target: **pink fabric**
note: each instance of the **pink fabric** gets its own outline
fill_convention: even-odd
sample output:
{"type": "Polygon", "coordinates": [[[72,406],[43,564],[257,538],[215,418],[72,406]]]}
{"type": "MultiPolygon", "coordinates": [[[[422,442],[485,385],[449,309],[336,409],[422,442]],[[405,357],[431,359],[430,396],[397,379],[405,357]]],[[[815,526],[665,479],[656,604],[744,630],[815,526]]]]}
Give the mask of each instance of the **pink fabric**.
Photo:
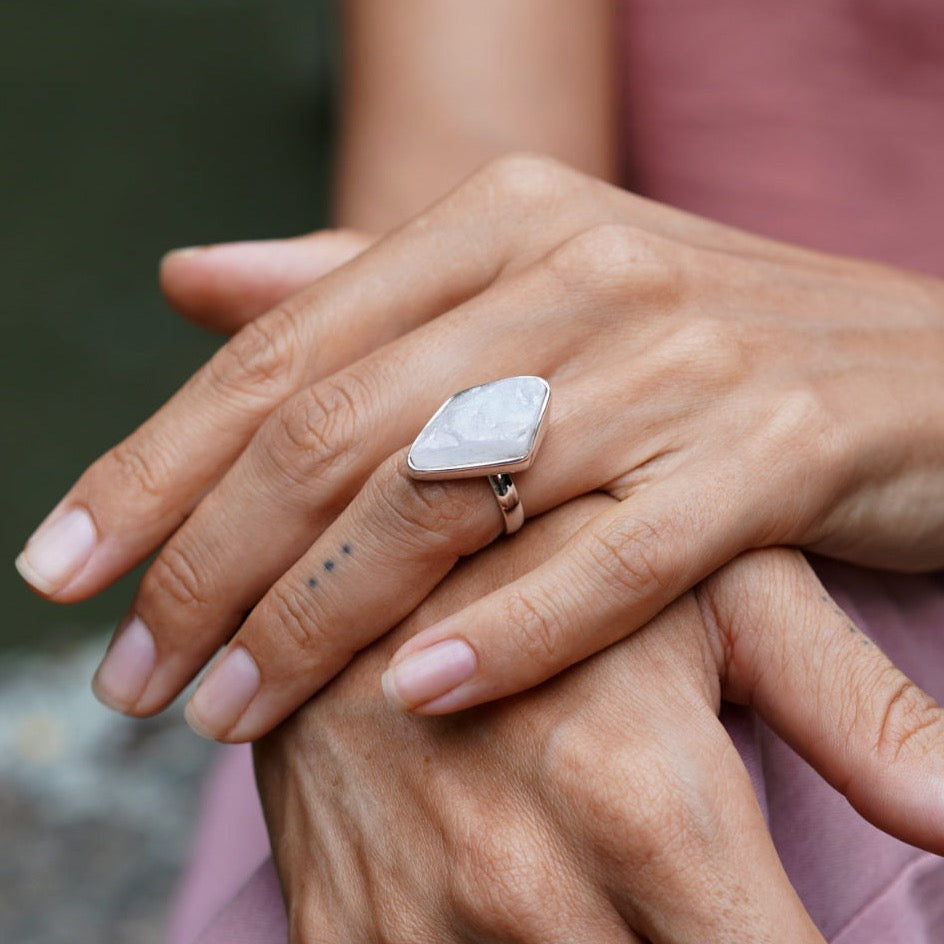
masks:
{"type": "Polygon", "coordinates": [[[796,243],[944,274],[944,258],[939,237],[944,199],[944,2],[932,0],[626,0],[621,6],[627,178],[633,189],[705,216],[796,243]]]}
{"type": "Polygon", "coordinates": [[[253,774],[250,747],[241,745],[237,747],[222,747],[204,787],[197,830],[194,836],[189,865],[180,882],[167,932],[167,942],[191,944],[243,887],[248,888],[249,900],[255,901],[251,889],[258,887],[258,869],[270,857],[270,848],[253,774]]]}
{"type": "MultiPolygon", "coordinates": [[[[288,944],[288,925],[277,876],[271,858],[267,858],[244,885],[233,889],[232,899],[213,919],[211,923],[196,940],[198,944],[288,944]]],[[[336,944],[327,940],[324,944],[336,944]]],[[[348,944],[338,940],[337,944],[348,944]]],[[[184,938],[187,942],[195,940],[184,938]]]]}
{"type": "MultiPolygon", "coordinates": [[[[623,0],[621,14],[628,184],[650,196],[751,230],[830,251],[870,257],[944,275],[940,230],[944,216],[944,2],[929,0],[623,0]]],[[[726,708],[725,722],[746,762],[788,874],[824,935],[835,944],[930,944],[944,940],[944,859],[907,847],[871,827],[747,710],[726,708]]],[[[246,749],[231,749],[209,793],[195,860],[171,927],[170,944],[285,944],[286,921],[271,860],[266,860],[258,805],[250,794],[251,774],[246,749]]],[[[817,566],[837,600],[907,673],[940,700],[944,700],[944,586],[933,578],[886,575],[819,561],[817,566]]]]}

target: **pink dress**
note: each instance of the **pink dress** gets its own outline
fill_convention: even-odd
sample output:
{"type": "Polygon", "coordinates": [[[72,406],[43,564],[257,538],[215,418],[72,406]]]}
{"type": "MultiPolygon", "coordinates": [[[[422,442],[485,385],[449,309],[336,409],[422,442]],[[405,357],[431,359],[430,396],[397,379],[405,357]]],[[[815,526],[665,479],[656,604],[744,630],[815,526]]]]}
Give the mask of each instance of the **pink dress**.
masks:
{"type": "MultiPolygon", "coordinates": [[[[624,0],[620,12],[627,185],[655,198],[743,228],[833,252],[870,257],[944,276],[944,253],[939,228],[944,220],[944,2],[929,0],[624,0]]],[[[724,720],[748,767],[788,874],[825,937],[835,944],[928,944],[944,942],[944,859],[904,845],[870,826],[748,710],[725,708],[724,720]]],[[[173,944],[286,944],[286,920],[253,785],[247,748],[228,749],[208,788],[193,858],[170,922],[168,940],[173,944]]],[[[905,672],[940,701],[944,701],[944,583],[940,576],[893,576],[820,561],[816,567],[833,596],[905,672]]]]}

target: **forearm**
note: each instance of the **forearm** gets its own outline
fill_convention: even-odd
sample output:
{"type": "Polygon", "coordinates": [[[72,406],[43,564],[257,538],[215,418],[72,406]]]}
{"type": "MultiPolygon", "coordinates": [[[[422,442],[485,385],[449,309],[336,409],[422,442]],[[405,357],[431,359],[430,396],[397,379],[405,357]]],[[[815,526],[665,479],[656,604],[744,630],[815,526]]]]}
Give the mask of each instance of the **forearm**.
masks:
{"type": "Polygon", "coordinates": [[[339,224],[378,233],[386,231],[445,192],[490,158],[516,149],[547,153],[597,176],[612,179],[616,165],[612,0],[588,0],[577,5],[570,0],[461,0],[347,0],[344,19],[345,59],[335,216],[339,224]]]}

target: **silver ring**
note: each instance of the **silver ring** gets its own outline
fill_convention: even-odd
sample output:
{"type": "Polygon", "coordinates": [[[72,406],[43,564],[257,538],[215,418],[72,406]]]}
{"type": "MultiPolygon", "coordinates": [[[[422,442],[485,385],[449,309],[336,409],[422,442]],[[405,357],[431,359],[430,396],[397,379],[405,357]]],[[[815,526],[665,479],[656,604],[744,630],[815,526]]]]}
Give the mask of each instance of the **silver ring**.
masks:
{"type": "Polygon", "coordinates": [[[530,468],[543,437],[550,398],[550,387],[543,378],[532,376],[515,376],[469,388],[453,395],[436,412],[417,437],[410,449],[407,462],[410,476],[419,480],[441,480],[487,476],[503,516],[506,534],[513,534],[523,525],[525,515],[511,473],[530,468]]]}

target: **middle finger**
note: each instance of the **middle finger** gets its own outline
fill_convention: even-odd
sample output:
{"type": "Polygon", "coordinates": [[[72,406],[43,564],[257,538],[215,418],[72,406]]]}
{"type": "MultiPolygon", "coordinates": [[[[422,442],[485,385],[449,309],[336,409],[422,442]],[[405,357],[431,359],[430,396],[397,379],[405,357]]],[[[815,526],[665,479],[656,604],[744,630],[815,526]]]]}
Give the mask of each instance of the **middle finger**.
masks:
{"type": "MultiPolygon", "coordinates": [[[[337,517],[381,462],[411,439],[443,398],[444,393],[513,373],[549,373],[574,346],[580,312],[568,311],[545,266],[536,266],[497,284],[470,302],[295,396],[268,420],[227,475],[164,547],[144,576],[131,610],[118,633],[148,632],[157,651],[150,677],[131,698],[116,700],[112,683],[103,692],[123,709],[142,715],[162,708],[236,629],[244,615],[337,517]],[[491,339],[508,311],[539,311],[521,320],[521,343],[495,348],[491,339]]],[[[475,549],[495,535],[478,536],[467,550],[475,549]]],[[[107,658],[103,672],[111,680],[107,658]]]]}

